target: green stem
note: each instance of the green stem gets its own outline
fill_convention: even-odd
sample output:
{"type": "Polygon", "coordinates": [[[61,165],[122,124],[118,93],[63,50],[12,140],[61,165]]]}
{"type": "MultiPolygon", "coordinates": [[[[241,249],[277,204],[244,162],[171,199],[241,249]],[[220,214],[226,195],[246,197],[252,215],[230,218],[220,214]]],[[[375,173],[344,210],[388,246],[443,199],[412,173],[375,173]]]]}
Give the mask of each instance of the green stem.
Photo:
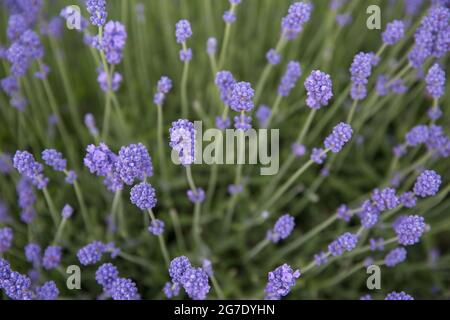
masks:
{"type": "MultiPolygon", "coordinates": [[[[230,23],[226,23],[225,32],[221,49],[219,60],[219,68],[220,70],[223,66],[227,50],[229,42],[230,32],[231,34],[231,28],[232,24],[230,23]]],[[[234,13],[236,5],[232,4],[230,8],[231,13],[234,13]]]]}
{"type": "Polygon", "coordinates": [[[265,239],[259,242],[254,248],[250,250],[247,256],[247,260],[251,260],[252,259],[268,245],[270,244],[270,242],[266,237],[265,239]]]}
{"type": "Polygon", "coordinates": [[[60,223],[56,233],[56,235],[54,239],[53,244],[56,245],[60,243],[61,237],[64,230],[65,226],[67,222],[67,219],[65,218],[63,218],[60,223]]]}
{"type": "Polygon", "coordinates": [[[58,226],[59,218],[58,212],[56,210],[55,206],[51,197],[47,189],[48,188],[43,188],[42,190],[48,206],[55,226],[58,226]]]}
{"type": "Polygon", "coordinates": [[[282,96],[278,94],[273,106],[271,113],[266,123],[266,127],[268,127],[269,129],[271,121],[273,117],[277,114],[278,114],[278,110],[281,103],[283,97],[282,96]]]}
{"type": "MultiPolygon", "coordinates": [[[[189,115],[188,108],[187,87],[187,82],[188,78],[189,68],[190,61],[188,60],[184,62],[184,63],[181,82],[181,94],[182,114],[183,118],[185,118],[189,115]]],[[[187,48],[185,43],[183,43],[183,50],[187,50],[187,48]]]]}
{"type": "Polygon", "coordinates": [[[217,280],[214,275],[210,275],[211,281],[219,299],[224,301],[225,297],[221,288],[217,280]]]}
{"type": "Polygon", "coordinates": [[[354,100],[348,115],[346,120],[347,124],[351,124],[352,121],[358,104],[358,100],[354,100]]]}
{"type": "Polygon", "coordinates": [[[78,183],[79,182],[75,180],[73,184],[76,196],[80,206],[81,210],[82,217],[86,228],[91,236],[93,236],[92,231],[92,222],[87,211],[86,205],[84,199],[81,189],[78,183]]]}

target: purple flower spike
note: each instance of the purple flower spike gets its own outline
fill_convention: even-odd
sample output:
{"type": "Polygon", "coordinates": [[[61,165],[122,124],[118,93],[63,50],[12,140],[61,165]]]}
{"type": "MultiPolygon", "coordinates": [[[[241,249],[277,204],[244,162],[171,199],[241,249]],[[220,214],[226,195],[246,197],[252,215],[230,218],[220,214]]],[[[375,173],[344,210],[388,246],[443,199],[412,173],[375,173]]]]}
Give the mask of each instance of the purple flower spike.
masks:
{"type": "Polygon", "coordinates": [[[202,203],[205,199],[205,192],[202,188],[198,188],[194,191],[192,190],[188,190],[187,193],[188,199],[193,203],[202,203]]]}
{"type": "Polygon", "coordinates": [[[407,254],[407,253],[406,249],[400,247],[390,251],[385,257],[384,261],[385,261],[386,266],[391,267],[393,267],[398,264],[406,260],[407,254]]]}
{"type": "Polygon", "coordinates": [[[188,120],[184,119],[180,119],[180,120],[173,122],[171,127],[169,131],[170,139],[170,146],[178,155],[180,163],[185,166],[191,165],[195,160],[195,131],[194,124],[188,120]]]}
{"type": "Polygon", "coordinates": [[[153,175],[153,171],[152,160],[149,154],[147,148],[143,144],[139,143],[140,144],[131,144],[127,146],[122,147],[119,152],[118,156],[115,163],[115,169],[122,181],[129,185],[133,184],[135,180],[143,181],[146,177],[150,177],[153,175]]]}
{"type": "Polygon", "coordinates": [[[237,112],[248,112],[252,110],[254,106],[253,99],[254,95],[254,91],[252,88],[250,83],[246,82],[237,82],[232,85],[230,95],[229,105],[231,109],[237,112]]]}
{"type": "Polygon", "coordinates": [[[182,283],[182,279],[187,270],[192,268],[191,264],[189,260],[186,256],[181,256],[173,259],[170,264],[169,269],[169,274],[171,278],[174,283],[182,283]]]}
{"type": "Polygon", "coordinates": [[[134,186],[131,190],[130,195],[130,199],[132,203],[136,205],[139,209],[144,210],[152,209],[156,206],[157,202],[155,189],[148,183],[142,182],[134,186]]]}
{"type": "Polygon", "coordinates": [[[290,93],[293,88],[300,77],[302,72],[300,63],[296,61],[290,61],[287,66],[285,73],[282,78],[280,84],[278,88],[278,94],[283,97],[287,97],[290,93]]]}
{"type": "Polygon", "coordinates": [[[107,62],[114,65],[119,64],[123,56],[123,52],[127,38],[127,33],[124,25],[119,22],[115,21],[109,21],[104,28],[104,32],[100,46],[100,49],[104,51],[106,58],[107,62]]]}
{"type": "Polygon", "coordinates": [[[333,97],[332,88],[332,83],[330,75],[327,74],[318,70],[313,70],[310,75],[305,81],[304,85],[307,92],[307,98],[306,103],[310,108],[315,109],[319,109],[323,106],[326,106],[331,98],[333,97]]]}
{"type": "Polygon", "coordinates": [[[48,246],[45,251],[44,254],[42,262],[43,266],[46,270],[49,270],[57,268],[60,264],[61,263],[62,249],[60,246],[48,246]]]}
{"type": "Polygon", "coordinates": [[[47,149],[42,152],[42,158],[48,166],[51,166],[54,170],[59,171],[63,171],[66,169],[67,161],[68,160],[64,159],[62,153],[61,153],[54,149],[47,149]]]}
{"type": "Polygon", "coordinates": [[[333,128],[332,133],[325,139],[324,144],[326,148],[331,150],[334,154],[340,152],[343,147],[352,137],[353,131],[350,125],[345,123],[341,122],[333,128]]]}
{"type": "Polygon", "coordinates": [[[408,294],[407,294],[404,292],[403,291],[398,293],[398,292],[393,291],[386,296],[385,300],[414,300],[414,298],[408,294]]]}
{"type": "Polygon", "coordinates": [[[427,87],[427,91],[432,97],[436,99],[440,98],[444,94],[445,90],[445,80],[446,82],[445,73],[444,71],[436,62],[429,70],[425,79],[426,81],[427,87]]]}
{"type": "Polygon", "coordinates": [[[179,52],[179,56],[181,61],[183,62],[187,62],[191,60],[193,55],[191,47],[186,49],[181,49],[179,52]]]}
{"type": "Polygon", "coordinates": [[[283,17],[281,25],[282,31],[282,35],[288,40],[292,40],[296,38],[298,34],[303,30],[303,24],[309,21],[313,7],[310,3],[300,2],[295,2],[290,6],[288,10],[288,14],[284,17],[283,17]]]}
{"type": "Polygon", "coordinates": [[[426,226],[424,218],[421,216],[415,215],[410,216],[406,216],[394,226],[394,229],[398,239],[398,242],[403,245],[412,245],[419,242],[422,235],[425,232],[426,226]]]}
{"type": "Polygon", "coordinates": [[[209,37],[207,41],[207,51],[208,55],[212,56],[215,55],[215,54],[217,50],[217,39],[213,37],[209,37]]]}
{"type": "Polygon", "coordinates": [[[94,241],[79,250],[77,254],[78,259],[82,265],[86,266],[87,265],[91,265],[97,263],[101,260],[103,253],[105,253],[106,249],[106,248],[105,244],[99,241],[94,241]]]}
{"type": "Polygon", "coordinates": [[[230,119],[229,117],[223,118],[221,116],[217,116],[215,121],[216,127],[221,130],[224,130],[230,127],[231,123],[230,119]]]}
{"type": "Polygon", "coordinates": [[[87,10],[90,14],[90,20],[92,24],[99,27],[104,25],[106,21],[107,16],[106,5],[106,1],[104,0],[86,0],[86,6],[87,10]]]}
{"type": "Polygon", "coordinates": [[[281,61],[281,56],[276,50],[272,48],[266,54],[266,58],[269,64],[274,65],[278,65],[281,61]]]}
{"type": "Polygon", "coordinates": [[[425,170],[420,174],[415,183],[414,188],[414,193],[418,196],[423,198],[436,195],[439,190],[441,183],[441,178],[439,174],[432,170],[425,170]]]}
{"type": "Polygon", "coordinates": [[[369,238],[369,243],[371,251],[383,251],[384,249],[384,240],[383,238],[379,238],[375,239],[376,238],[371,238],[370,240],[369,238]]]}
{"type": "Polygon", "coordinates": [[[176,39],[177,43],[183,43],[189,38],[192,36],[192,31],[191,26],[188,20],[181,20],[176,23],[176,32],[175,30],[176,39]]]}
{"type": "Polygon", "coordinates": [[[399,199],[401,204],[402,205],[407,208],[412,208],[416,206],[417,200],[417,199],[414,192],[406,192],[402,194],[401,194],[399,199]]]}
{"type": "Polygon", "coordinates": [[[95,275],[95,278],[98,284],[99,284],[103,287],[105,292],[109,292],[110,291],[115,280],[119,279],[119,273],[117,269],[113,264],[109,263],[105,263],[98,268],[95,275]]]}
{"type": "Polygon", "coordinates": [[[368,53],[360,52],[355,56],[350,69],[352,83],[351,94],[353,100],[361,100],[365,98],[367,93],[366,85],[370,76],[372,72],[372,67],[378,64],[379,60],[374,53],[368,53]]]}
{"type": "Polygon", "coordinates": [[[296,281],[300,276],[300,270],[294,270],[287,264],[283,264],[283,265],[268,273],[268,282],[265,288],[265,300],[279,300],[290,292],[291,288],[296,285],[296,281]]]}
{"type": "Polygon", "coordinates": [[[324,252],[320,252],[314,255],[314,259],[316,266],[320,266],[326,264],[328,261],[327,254],[324,252]]]}
{"type": "Polygon", "coordinates": [[[5,228],[0,228],[0,254],[2,254],[9,250],[11,248],[13,239],[13,231],[12,229],[8,227],[3,227],[5,228]]]}
{"type": "Polygon", "coordinates": [[[380,211],[390,210],[395,208],[399,205],[399,201],[397,196],[396,195],[396,190],[391,188],[385,188],[380,191],[379,189],[375,189],[372,194],[371,197],[373,203],[377,208],[380,211]]]}
{"type": "Polygon", "coordinates": [[[139,300],[140,298],[137,288],[136,284],[131,280],[126,278],[118,278],[112,283],[111,288],[109,291],[113,300],[139,300]]]}
{"type": "Polygon", "coordinates": [[[158,219],[157,219],[153,221],[152,221],[149,227],[148,226],[148,231],[152,234],[156,236],[163,234],[165,225],[163,221],[158,219]]]}
{"type": "Polygon", "coordinates": [[[306,147],[302,144],[296,142],[291,145],[291,150],[295,157],[299,158],[300,157],[304,156],[306,152],[306,147]]]}
{"type": "Polygon", "coordinates": [[[405,29],[404,22],[399,20],[395,20],[392,22],[387,24],[386,29],[383,33],[382,35],[382,39],[385,45],[393,45],[400,41],[404,36],[405,34],[405,29]]]}
{"type": "Polygon", "coordinates": [[[164,293],[168,299],[170,299],[179,295],[180,289],[180,285],[177,283],[167,282],[164,287],[163,290],[164,293]]]}
{"type": "Polygon", "coordinates": [[[223,15],[223,19],[225,23],[229,24],[233,24],[236,20],[236,16],[234,12],[230,11],[225,11],[223,15]]]}
{"type": "Polygon", "coordinates": [[[47,281],[49,282],[45,282],[42,286],[36,288],[36,295],[38,300],[57,300],[57,299],[59,295],[59,291],[54,281],[47,281]]]}
{"type": "Polygon", "coordinates": [[[191,299],[198,300],[204,300],[209,292],[210,288],[209,281],[209,277],[207,273],[201,268],[189,268],[184,273],[181,282],[186,292],[191,299]]]}
{"type": "Polygon", "coordinates": [[[112,170],[117,156],[112,152],[110,150],[106,144],[100,142],[99,146],[92,145],[88,145],[87,149],[87,153],[84,159],[84,165],[88,168],[90,172],[95,174],[99,176],[107,176],[112,170]]]}
{"type": "Polygon", "coordinates": [[[267,122],[271,115],[271,110],[268,106],[264,105],[260,105],[258,109],[257,110],[255,115],[259,123],[260,128],[261,127],[265,127],[267,124],[267,122]]]}
{"type": "Polygon", "coordinates": [[[311,160],[318,164],[323,164],[323,163],[327,156],[324,149],[319,148],[313,148],[311,154],[311,160]]]}
{"type": "Polygon", "coordinates": [[[338,218],[343,220],[347,222],[352,218],[352,216],[349,212],[349,209],[347,205],[343,204],[337,209],[337,214],[338,218]]]}
{"type": "Polygon", "coordinates": [[[292,232],[295,226],[294,216],[293,218],[290,214],[285,214],[278,219],[273,229],[268,231],[267,235],[267,239],[274,243],[278,243],[279,241],[287,238],[292,232]]]}
{"type": "Polygon", "coordinates": [[[356,246],[358,241],[358,239],[357,235],[347,232],[340,236],[335,240],[328,246],[328,249],[331,255],[336,256],[342,255],[345,251],[349,251],[353,250],[356,246]]]}
{"type": "Polygon", "coordinates": [[[252,118],[243,114],[238,115],[240,116],[235,116],[234,119],[234,126],[236,129],[246,131],[252,128],[251,121],[252,123],[252,118]]]}
{"type": "Polygon", "coordinates": [[[429,136],[429,130],[428,126],[424,125],[419,125],[414,127],[405,135],[405,139],[408,145],[413,147],[423,143],[427,141],[429,136]]]}

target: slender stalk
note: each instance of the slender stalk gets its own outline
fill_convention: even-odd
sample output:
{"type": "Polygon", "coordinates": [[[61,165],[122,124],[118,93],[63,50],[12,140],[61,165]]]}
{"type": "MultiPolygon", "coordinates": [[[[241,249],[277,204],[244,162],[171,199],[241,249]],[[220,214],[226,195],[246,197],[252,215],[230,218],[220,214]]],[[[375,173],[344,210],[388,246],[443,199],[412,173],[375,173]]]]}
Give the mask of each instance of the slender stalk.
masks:
{"type": "Polygon", "coordinates": [[[271,121],[273,118],[278,112],[278,110],[282,100],[282,96],[278,94],[275,101],[270,115],[267,121],[266,127],[268,127],[269,129],[271,121]]]}
{"type": "MultiPolygon", "coordinates": [[[[188,60],[184,62],[184,63],[181,82],[181,94],[182,114],[183,118],[187,117],[189,113],[188,107],[187,88],[187,82],[188,78],[189,68],[190,61],[188,60]]],[[[183,50],[187,50],[187,47],[185,43],[183,43],[183,50]]]]}
{"type": "Polygon", "coordinates": [[[219,299],[222,300],[226,299],[221,288],[214,274],[210,276],[211,281],[219,299]]]}
{"type": "Polygon", "coordinates": [[[357,107],[358,105],[358,100],[354,100],[348,115],[346,120],[347,124],[351,124],[352,121],[357,107]]]}
{"type": "Polygon", "coordinates": [[[55,245],[59,244],[66,224],[68,219],[64,218],[60,221],[60,223],[56,233],[53,243],[55,245]]]}
{"type": "Polygon", "coordinates": [[[48,206],[55,226],[58,226],[59,220],[59,216],[52,199],[47,189],[48,188],[43,188],[42,190],[48,206]]]}
{"type": "MultiPolygon", "coordinates": [[[[231,31],[232,24],[230,23],[226,23],[225,31],[223,41],[219,58],[219,63],[218,65],[220,70],[223,66],[224,62],[228,46],[229,42],[229,39],[231,31]]],[[[235,11],[236,5],[234,4],[232,4],[230,8],[231,13],[234,13],[235,11]]]]}
{"type": "MultiPolygon", "coordinates": [[[[77,180],[75,180],[73,184],[76,196],[80,206],[81,210],[82,217],[86,228],[89,232],[90,235],[92,235],[92,222],[87,211],[87,210],[84,198],[80,187],[77,180]]],[[[67,176],[67,171],[65,171],[65,172],[67,176]]]]}
{"type": "Polygon", "coordinates": [[[197,193],[197,188],[194,182],[192,175],[191,167],[190,166],[186,166],[186,171],[187,179],[190,189],[195,193],[197,193]]]}
{"type": "Polygon", "coordinates": [[[247,260],[251,260],[252,259],[268,245],[270,244],[270,239],[269,241],[266,237],[265,239],[259,242],[254,248],[250,250],[247,256],[247,260]]]}
{"type": "MultiPolygon", "coordinates": [[[[170,263],[170,260],[167,248],[162,234],[157,236],[159,237],[158,238],[160,246],[165,262],[168,267],[170,263]]],[[[156,219],[151,209],[147,209],[148,213],[152,222],[154,222],[156,219]]]]}
{"type": "MultiPolygon", "coordinates": [[[[117,190],[114,195],[112,205],[111,211],[110,213],[112,217],[112,221],[114,225],[119,226],[118,219],[118,208],[121,198],[121,194],[122,190],[117,190]]],[[[123,226],[122,225],[118,228],[121,230],[123,230],[123,226]]]]}

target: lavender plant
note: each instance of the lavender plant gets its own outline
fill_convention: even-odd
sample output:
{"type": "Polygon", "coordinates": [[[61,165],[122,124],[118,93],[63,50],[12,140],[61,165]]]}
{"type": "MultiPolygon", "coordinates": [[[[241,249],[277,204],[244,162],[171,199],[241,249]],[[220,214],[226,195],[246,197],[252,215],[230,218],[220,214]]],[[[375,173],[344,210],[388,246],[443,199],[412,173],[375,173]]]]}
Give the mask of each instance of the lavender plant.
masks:
{"type": "Polygon", "coordinates": [[[0,95],[0,299],[22,300],[91,299],[135,300],[144,299],[339,299],[384,300],[445,299],[450,296],[448,285],[450,178],[449,84],[450,10],[446,1],[379,1],[383,17],[382,31],[366,28],[366,3],[362,1],[331,1],[242,0],[139,1],[80,0],[81,16],[77,28],[66,28],[75,13],[67,0],[51,2],[18,0],[0,1],[0,95]],[[382,273],[382,290],[368,292],[366,267],[378,265],[382,273]],[[78,265],[82,273],[82,290],[67,289],[66,267],[78,265]],[[279,159],[276,172],[266,175],[261,174],[269,159],[279,159]]]}

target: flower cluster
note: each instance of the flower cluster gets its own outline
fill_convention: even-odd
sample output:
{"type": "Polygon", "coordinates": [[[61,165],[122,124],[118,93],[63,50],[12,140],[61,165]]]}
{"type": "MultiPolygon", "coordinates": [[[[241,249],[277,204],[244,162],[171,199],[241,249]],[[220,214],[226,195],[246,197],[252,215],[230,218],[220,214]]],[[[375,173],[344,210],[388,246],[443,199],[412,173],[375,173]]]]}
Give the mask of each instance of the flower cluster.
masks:
{"type": "Polygon", "coordinates": [[[282,36],[288,40],[292,40],[296,38],[298,34],[302,31],[304,24],[309,21],[313,8],[310,3],[302,2],[296,2],[291,5],[288,10],[288,14],[282,18],[281,26],[282,32],[282,36]]]}
{"type": "Polygon", "coordinates": [[[326,106],[333,95],[332,90],[332,83],[330,75],[318,70],[313,70],[310,75],[305,81],[304,85],[307,92],[307,98],[306,103],[310,108],[315,109],[319,109],[323,106],[326,106]]]}
{"type": "Polygon", "coordinates": [[[171,79],[165,76],[162,76],[158,82],[157,85],[157,91],[154,96],[153,101],[156,105],[161,106],[162,106],[163,103],[167,94],[168,94],[172,87],[172,83],[171,79]]]}
{"type": "Polygon", "coordinates": [[[372,72],[372,67],[378,64],[379,58],[372,52],[368,53],[360,52],[355,56],[350,68],[351,77],[352,85],[351,92],[351,96],[353,100],[362,100],[366,97],[367,93],[367,87],[368,79],[372,72]]]}
{"type": "Polygon", "coordinates": [[[274,270],[268,273],[268,282],[265,288],[265,299],[270,300],[279,300],[290,292],[292,287],[294,287],[296,283],[296,279],[300,278],[300,270],[294,270],[287,264],[283,264],[274,270]]]}
{"type": "Polygon", "coordinates": [[[293,218],[290,214],[286,214],[282,216],[277,220],[273,229],[268,231],[267,235],[267,239],[274,243],[280,242],[279,241],[287,238],[292,232],[295,226],[294,216],[293,218]]]}

